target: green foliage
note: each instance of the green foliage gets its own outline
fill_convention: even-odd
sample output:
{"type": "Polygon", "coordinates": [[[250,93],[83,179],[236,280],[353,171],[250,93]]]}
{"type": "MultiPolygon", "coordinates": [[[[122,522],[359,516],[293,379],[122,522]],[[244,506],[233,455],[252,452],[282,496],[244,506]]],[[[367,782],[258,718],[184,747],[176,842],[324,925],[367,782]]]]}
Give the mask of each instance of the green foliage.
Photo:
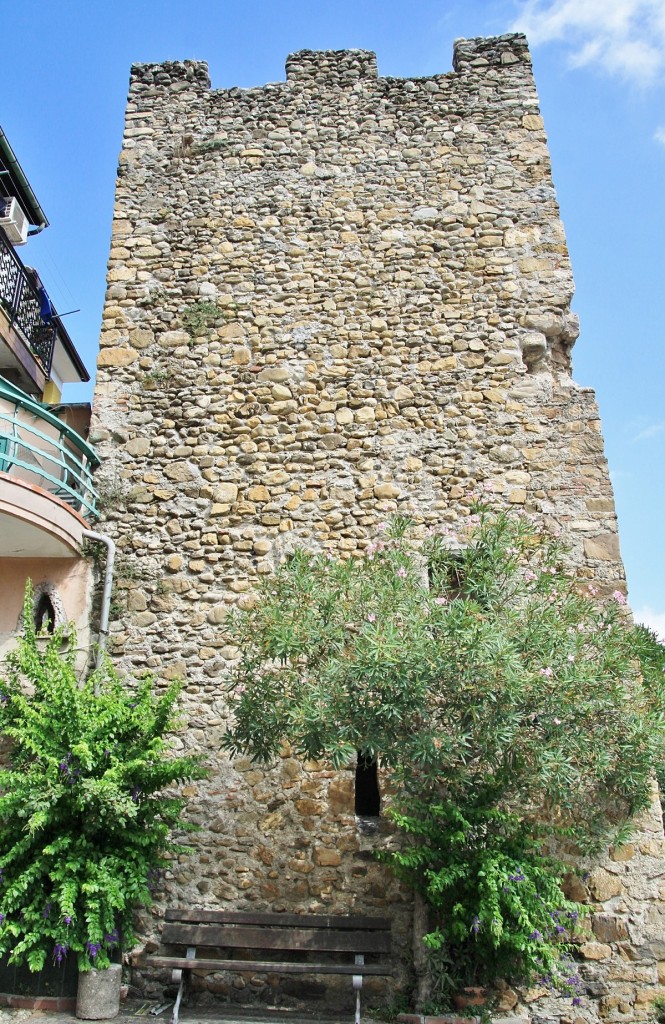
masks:
{"type": "Polygon", "coordinates": [[[438,533],[412,541],[409,521],[400,518],[358,558],[344,559],[298,551],[270,577],[263,578],[255,607],[230,618],[226,634],[241,652],[229,686],[235,722],[224,741],[228,749],[265,761],[274,757],[285,737],[303,758],[329,758],[338,768],[354,764],[357,752],[378,758],[397,795],[393,817],[408,840],[404,849],[383,858],[425,896],[435,920],[427,944],[463,968],[449,972],[455,981],[495,978],[504,971],[520,979],[541,978],[576,995],[575,973],[567,961],[567,937],[579,909],[562,895],[563,867],[543,853],[555,842],[579,853],[625,837],[632,815],[649,805],[653,765],[663,765],[665,708],[662,646],[629,624],[619,591],[602,602],[566,568],[565,553],[556,539],[534,527],[527,517],[477,506],[461,539],[438,533]]]}
{"type": "Polygon", "coordinates": [[[481,510],[473,517],[463,550],[450,550],[449,539],[436,534],[415,547],[402,521],[360,558],[344,560],[300,551],[262,583],[256,607],[229,620],[229,640],[241,649],[229,690],[236,720],[225,745],[263,761],[273,757],[285,736],[304,758],[329,757],[337,767],[352,763],[358,750],[379,760],[406,789],[440,789],[459,806],[535,807],[558,833],[565,830],[586,848],[601,843],[625,819],[648,804],[652,766],[663,761],[663,688],[641,686],[636,631],[626,624],[621,594],[601,605],[564,567],[560,546],[521,517],[481,510]]]}
{"type": "Polygon", "coordinates": [[[96,487],[98,495],[97,506],[98,510],[105,514],[123,509],[126,505],[128,493],[126,485],[117,478],[96,479],[96,487]]]}
{"type": "MultiPolygon", "coordinates": [[[[649,627],[642,625],[637,625],[634,634],[636,655],[639,659],[644,688],[653,704],[665,709],[665,645],[649,627]]],[[[665,791],[665,761],[661,754],[661,758],[653,763],[662,795],[665,791]]]]}
{"type": "Polygon", "coordinates": [[[664,1024],[665,1020],[665,997],[658,997],[652,1002],[653,1015],[651,1019],[655,1021],[659,1024],[664,1024]]]}
{"type": "Polygon", "coordinates": [[[465,985],[487,985],[498,977],[515,977],[568,991],[574,998],[581,983],[572,962],[570,941],[583,908],[565,898],[561,882],[565,868],[554,859],[544,856],[537,823],[527,828],[521,816],[491,807],[468,807],[463,810],[448,801],[437,803],[409,798],[409,813],[392,812],[391,816],[412,842],[401,850],[380,854],[382,860],[423,895],[431,909],[433,929],[424,939],[430,950],[446,954],[445,970],[435,974],[448,980],[448,995],[465,985]]]}
{"type": "Polygon", "coordinates": [[[201,333],[208,327],[214,324],[215,320],[222,316],[222,311],[215,303],[208,301],[199,301],[187,307],[183,311],[181,319],[185,330],[193,337],[201,333]]]}
{"type": "Polygon", "coordinates": [[[31,617],[32,595],[28,592],[25,605],[25,634],[15,652],[7,657],[4,676],[0,681],[0,729],[10,758],[0,772],[0,953],[10,952],[12,962],[27,963],[32,971],[41,969],[49,956],[58,964],[70,952],[78,955],[79,970],[107,966],[114,947],[133,944],[132,910],[151,903],[150,885],[167,862],[168,851],[184,849],[174,841],[174,833],[188,830],[181,820],[183,800],[161,794],[166,786],[205,774],[197,758],[175,756],[166,735],[173,728],[178,686],[173,684],[162,696],[153,695],[150,680],[128,683],[120,679],[107,662],[82,685],[77,680],[72,653],[61,654],[61,632],[49,637],[36,636],[31,617]]]}

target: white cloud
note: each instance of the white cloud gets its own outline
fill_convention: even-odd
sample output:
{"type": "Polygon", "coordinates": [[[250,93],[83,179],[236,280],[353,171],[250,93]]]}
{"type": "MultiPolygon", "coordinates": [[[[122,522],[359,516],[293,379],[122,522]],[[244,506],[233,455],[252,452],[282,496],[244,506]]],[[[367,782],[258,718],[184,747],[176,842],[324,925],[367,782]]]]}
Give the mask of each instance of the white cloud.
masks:
{"type": "Polygon", "coordinates": [[[637,623],[641,623],[652,629],[658,636],[660,640],[665,641],[665,612],[658,612],[646,605],[634,611],[634,618],[637,623]]]}
{"type": "Polygon", "coordinates": [[[665,5],[662,0],[519,0],[520,13],[512,28],[525,32],[533,45],[555,41],[564,43],[570,50],[570,62],[572,66],[599,66],[605,71],[644,85],[653,83],[665,75],[665,5]]]}
{"type": "Polygon", "coordinates": [[[654,134],[654,140],[664,145],[665,145],[665,124],[657,128],[654,134]]]}
{"type": "Polygon", "coordinates": [[[651,424],[642,430],[632,438],[633,442],[637,442],[648,439],[662,432],[665,428],[665,423],[660,422],[651,424]]]}

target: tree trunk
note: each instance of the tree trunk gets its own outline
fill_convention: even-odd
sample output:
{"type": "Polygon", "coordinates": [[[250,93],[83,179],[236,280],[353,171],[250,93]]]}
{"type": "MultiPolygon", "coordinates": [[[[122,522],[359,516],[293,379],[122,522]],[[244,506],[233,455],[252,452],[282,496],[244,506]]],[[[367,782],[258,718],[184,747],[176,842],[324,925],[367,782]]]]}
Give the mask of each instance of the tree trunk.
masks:
{"type": "Polygon", "coordinates": [[[413,961],[416,978],[415,997],[415,1010],[420,1011],[421,1007],[431,999],[432,982],[427,948],[423,944],[423,937],[429,930],[429,917],[427,904],[420,892],[415,892],[414,897],[413,924],[413,961]]]}

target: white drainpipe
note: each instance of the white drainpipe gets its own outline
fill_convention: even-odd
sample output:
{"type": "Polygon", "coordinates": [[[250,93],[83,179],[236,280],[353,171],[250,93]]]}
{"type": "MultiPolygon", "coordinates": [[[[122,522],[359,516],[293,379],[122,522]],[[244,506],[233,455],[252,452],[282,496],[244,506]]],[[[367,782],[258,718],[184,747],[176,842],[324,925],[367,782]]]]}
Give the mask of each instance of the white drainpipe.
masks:
{"type": "Polygon", "coordinates": [[[105,650],[108,636],[108,629],[115,554],[116,547],[114,542],[109,536],[89,530],[83,530],[82,535],[90,540],[101,543],[107,548],[107,554],[99,629],[99,636],[96,663],[96,668],[100,668],[105,650]]]}

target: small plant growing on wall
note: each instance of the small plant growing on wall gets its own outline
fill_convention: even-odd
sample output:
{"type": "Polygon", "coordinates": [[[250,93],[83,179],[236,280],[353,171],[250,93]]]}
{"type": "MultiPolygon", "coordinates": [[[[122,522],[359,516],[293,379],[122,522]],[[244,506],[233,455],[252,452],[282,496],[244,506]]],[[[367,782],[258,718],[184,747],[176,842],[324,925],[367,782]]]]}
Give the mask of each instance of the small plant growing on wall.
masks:
{"type": "Polygon", "coordinates": [[[184,329],[193,337],[201,334],[204,330],[212,325],[219,317],[223,315],[221,310],[215,303],[208,301],[199,301],[185,308],[181,318],[184,329]]]}
{"type": "Polygon", "coordinates": [[[38,636],[31,621],[32,596],[28,591],[25,604],[25,633],[0,674],[0,730],[9,758],[0,772],[0,953],[10,953],[10,962],[25,963],[36,972],[49,960],[59,965],[66,957],[77,956],[79,970],[107,967],[115,950],[133,945],[133,909],[151,904],[150,879],[168,864],[169,851],[183,852],[182,838],[188,827],[182,818],[184,800],[163,792],[170,786],[205,774],[198,757],[175,755],[167,737],[176,725],[177,683],[157,696],[150,680],[123,681],[106,662],[82,684],[76,676],[73,653],[62,653],[60,630],[48,638],[38,636]]]}
{"type": "Polygon", "coordinates": [[[478,504],[454,547],[450,537],[437,533],[414,543],[408,521],[396,519],[360,558],[345,559],[299,551],[261,584],[255,606],[229,620],[228,638],[241,652],[229,686],[235,720],[225,746],[270,761],[286,738],[304,759],[329,758],[338,768],[376,758],[397,792],[391,815],[406,839],[402,850],[381,856],[426,899],[431,914],[426,946],[449,952],[458,983],[486,982],[508,974],[513,980],[543,981],[578,998],[578,979],[567,958],[579,908],[563,895],[564,866],[547,854],[554,844],[579,854],[625,836],[633,815],[650,804],[653,765],[663,762],[665,685],[662,671],[639,677],[640,634],[627,621],[620,591],[599,604],[594,591],[569,572],[560,543],[525,518],[478,504]]]}

